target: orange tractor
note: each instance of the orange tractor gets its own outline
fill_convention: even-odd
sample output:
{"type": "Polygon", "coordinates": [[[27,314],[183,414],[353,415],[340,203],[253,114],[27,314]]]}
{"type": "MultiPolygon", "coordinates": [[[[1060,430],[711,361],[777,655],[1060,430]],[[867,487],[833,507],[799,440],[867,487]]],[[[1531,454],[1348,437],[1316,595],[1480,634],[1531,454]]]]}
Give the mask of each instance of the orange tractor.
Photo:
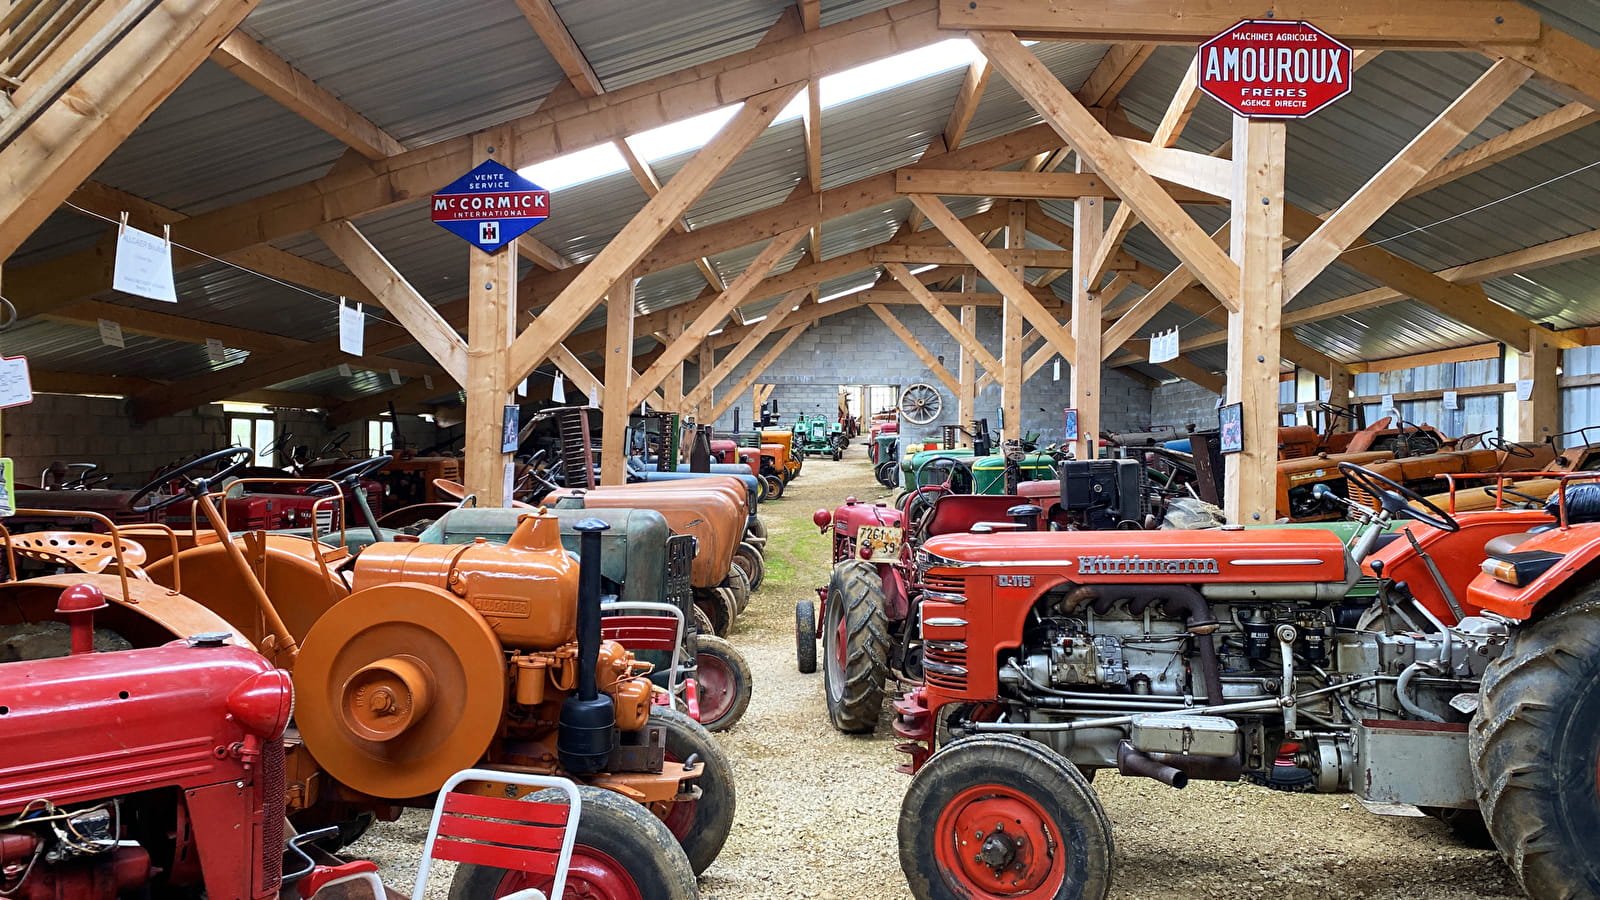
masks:
{"type": "MultiPolygon", "coordinates": [[[[343,544],[329,546],[315,530],[307,537],[257,532],[232,535],[217,508],[210,479],[201,478],[187,490],[213,530],[180,534],[160,525],[121,530],[104,521],[111,534],[4,534],[12,573],[21,558],[65,573],[0,583],[0,634],[31,634],[50,619],[57,593],[68,584],[91,583],[111,605],[100,617],[106,639],[146,647],[200,632],[232,633],[231,642],[254,648],[292,675],[299,703],[285,742],[286,808],[298,827],[347,823],[351,839],[373,815],[392,819],[405,806],[423,805],[453,772],[470,767],[564,775],[635,801],[634,825],[619,829],[616,818],[584,818],[569,881],[597,897],[663,897],[714,861],[731,827],[735,796],[728,760],[707,732],[681,712],[656,704],[648,668],[617,641],[600,640],[599,532],[588,533],[578,563],[562,548],[555,517],[531,512],[505,545],[377,542],[353,556],[343,544]],[[657,841],[656,834],[676,836],[678,845],[657,841]]],[[[463,867],[457,882],[512,884],[512,874],[491,877],[463,867]]],[[[478,793],[516,797],[503,783],[474,783],[478,793]]],[[[325,504],[342,504],[336,485],[323,481],[325,504]]]]}
{"type": "Polygon", "coordinates": [[[1347,542],[1327,528],[1235,527],[1195,531],[1007,532],[935,536],[917,553],[925,683],[895,705],[914,773],[899,819],[900,863],[917,900],[1106,897],[1115,868],[1114,836],[1089,777],[1106,767],[1182,789],[1190,780],[1279,779],[1286,768],[1303,791],[1350,792],[1379,806],[1413,805],[1464,831],[1485,826],[1530,897],[1600,895],[1600,858],[1591,852],[1600,808],[1600,485],[1572,486],[1546,509],[1451,514],[1397,481],[1347,463],[1342,474],[1381,505],[1350,507],[1360,522],[1347,542]]]}

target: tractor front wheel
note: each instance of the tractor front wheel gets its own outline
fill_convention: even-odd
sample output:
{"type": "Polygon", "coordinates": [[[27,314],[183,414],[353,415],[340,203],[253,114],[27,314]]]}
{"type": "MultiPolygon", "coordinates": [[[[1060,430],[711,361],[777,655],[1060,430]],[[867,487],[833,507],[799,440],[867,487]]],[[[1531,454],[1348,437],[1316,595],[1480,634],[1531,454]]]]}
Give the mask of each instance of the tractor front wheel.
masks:
{"type": "Polygon", "coordinates": [[[765,569],[764,558],[760,550],[748,543],[742,541],[734,551],[734,564],[744,571],[752,591],[759,589],[764,581],[765,569]]]}
{"type": "Polygon", "coordinates": [[[707,731],[720,732],[732,728],[742,717],[751,699],[753,691],[753,675],[747,662],[739,651],[726,639],[710,635],[698,637],[696,661],[700,723],[707,731]]]}
{"type": "Polygon", "coordinates": [[[1560,609],[1531,624],[1514,628],[1504,652],[1487,666],[1481,686],[1481,705],[1472,721],[1468,747],[1481,812],[1496,845],[1530,897],[1571,897],[1600,895],[1600,857],[1593,853],[1593,838],[1600,830],[1600,586],[1593,586],[1560,609]]]}
{"type": "Polygon", "coordinates": [[[815,673],[817,666],[816,616],[814,601],[810,600],[798,601],[795,608],[796,630],[796,650],[798,671],[803,674],[815,673]]]}
{"type": "Polygon", "coordinates": [[[830,718],[837,729],[846,733],[870,733],[876,729],[882,708],[884,685],[890,673],[888,663],[890,644],[883,589],[879,573],[875,565],[859,560],[845,560],[834,567],[825,606],[826,620],[823,627],[825,692],[830,718]]]}
{"type": "Polygon", "coordinates": [[[703,873],[719,855],[732,827],[736,803],[733,775],[730,761],[719,743],[705,728],[682,712],[658,706],[650,714],[650,724],[666,726],[665,749],[668,761],[681,763],[694,758],[699,765],[700,773],[693,783],[701,790],[696,800],[656,804],[651,807],[680,843],[696,875],[703,873]]]}
{"type": "Polygon", "coordinates": [[[783,479],[776,475],[768,475],[763,477],[767,484],[767,499],[772,500],[782,499],[785,488],[785,483],[783,479]]]}
{"type": "MultiPolygon", "coordinates": [[[[602,900],[674,900],[697,896],[695,873],[686,854],[667,826],[642,806],[611,791],[580,784],[582,804],[573,854],[566,880],[565,895],[602,900]]],[[[478,865],[459,865],[449,890],[449,900],[482,900],[503,897],[532,887],[551,894],[553,875],[502,869],[478,865]]],[[[566,795],[556,789],[532,794],[528,800],[566,805],[566,795]]]]}
{"type": "Polygon", "coordinates": [[[726,637],[737,614],[737,602],[732,590],[721,587],[695,589],[694,605],[710,622],[710,631],[700,633],[710,633],[720,637],[726,637]]]}
{"type": "Polygon", "coordinates": [[[899,467],[897,461],[889,459],[877,464],[874,471],[875,479],[886,488],[893,488],[899,485],[899,467]]]}
{"type": "Polygon", "coordinates": [[[1111,886],[1114,849],[1110,824],[1091,786],[1075,766],[1046,747],[1016,736],[996,734],[958,739],[934,755],[914,777],[901,807],[898,837],[901,866],[916,900],[997,900],[1011,897],[1044,900],[1104,900],[1111,886]]]}
{"type": "Polygon", "coordinates": [[[764,521],[757,515],[747,527],[743,542],[748,543],[764,553],[768,532],[764,521]]]}

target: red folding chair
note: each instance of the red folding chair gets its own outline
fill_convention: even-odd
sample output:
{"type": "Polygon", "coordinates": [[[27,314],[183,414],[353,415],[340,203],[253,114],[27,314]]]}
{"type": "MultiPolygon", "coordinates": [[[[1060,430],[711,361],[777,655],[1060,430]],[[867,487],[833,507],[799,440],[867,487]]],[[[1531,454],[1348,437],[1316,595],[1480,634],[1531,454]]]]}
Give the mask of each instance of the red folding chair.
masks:
{"type": "Polygon", "coordinates": [[[683,611],[677,606],[663,602],[621,601],[602,605],[601,638],[615,641],[634,652],[649,651],[669,654],[668,683],[666,687],[671,703],[680,703],[679,684],[684,674],[685,663],[682,652],[684,640],[685,623],[683,611]]]}
{"type": "Polygon", "coordinates": [[[581,799],[577,785],[569,779],[492,770],[468,769],[454,774],[440,789],[411,900],[423,900],[434,859],[554,876],[551,896],[532,888],[507,895],[500,900],[562,900],[581,811],[581,799]],[[465,781],[483,781],[562,790],[566,794],[568,806],[455,792],[454,788],[465,781]]]}

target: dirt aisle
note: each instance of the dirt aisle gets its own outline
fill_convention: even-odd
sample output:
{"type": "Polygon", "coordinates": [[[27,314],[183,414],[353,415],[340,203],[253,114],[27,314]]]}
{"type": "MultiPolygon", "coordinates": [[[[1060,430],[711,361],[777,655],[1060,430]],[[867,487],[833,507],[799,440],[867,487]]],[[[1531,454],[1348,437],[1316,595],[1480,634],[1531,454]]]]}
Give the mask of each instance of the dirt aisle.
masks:
{"type": "MultiPolygon", "coordinates": [[[[754,698],[741,724],[722,736],[737,774],[738,816],[724,853],[700,880],[704,900],[764,900],[768,898],[816,898],[820,900],[909,900],[894,839],[899,806],[908,779],[894,770],[907,757],[895,751],[886,718],[876,737],[841,736],[827,722],[820,675],[799,675],[794,663],[794,605],[828,580],[830,543],[810,522],[815,508],[832,509],[852,494],[868,502],[887,495],[873,480],[864,448],[858,442],[840,462],[812,458],[781,501],[761,507],[770,531],[767,580],[731,635],[755,671],[754,698]]],[[[1432,819],[1373,817],[1348,795],[1287,795],[1248,785],[1196,782],[1182,791],[1105,772],[1095,782],[1115,829],[1118,856],[1114,898],[1135,898],[1431,898],[1520,897],[1496,853],[1465,847],[1432,819]]],[[[351,851],[381,859],[394,887],[408,886],[426,821],[413,813],[400,822],[380,827],[351,851]]],[[[444,897],[445,877],[429,897],[444,897]]]]}

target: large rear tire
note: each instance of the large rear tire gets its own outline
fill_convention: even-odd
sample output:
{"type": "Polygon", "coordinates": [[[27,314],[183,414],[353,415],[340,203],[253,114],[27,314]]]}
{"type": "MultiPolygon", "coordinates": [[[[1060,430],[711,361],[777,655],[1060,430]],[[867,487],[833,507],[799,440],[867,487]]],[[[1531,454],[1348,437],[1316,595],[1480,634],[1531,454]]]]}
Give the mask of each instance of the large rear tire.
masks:
{"type": "Polygon", "coordinates": [[[1600,834],[1600,652],[1600,586],[1592,586],[1563,607],[1533,623],[1513,629],[1505,651],[1487,666],[1481,688],[1481,705],[1471,724],[1468,747],[1480,808],[1496,845],[1528,895],[1545,899],[1600,896],[1600,856],[1593,852],[1594,835],[1600,834]]]}
{"type": "Polygon", "coordinates": [[[749,704],[753,691],[753,674],[742,654],[726,639],[709,635],[696,638],[698,643],[696,661],[698,680],[698,699],[701,725],[708,731],[719,732],[729,730],[741,719],[749,704]]]}
{"type": "Polygon", "coordinates": [[[734,552],[734,564],[740,567],[745,573],[752,591],[759,589],[764,581],[765,571],[764,558],[760,550],[746,542],[741,542],[734,552]]]}
{"type": "Polygon", "coordinates": [[[732,591],[722,587],[695,589],[694,605],[710,622],[710,632],[702,630],[701,634],[708,633],[721,637],[726,637],[737,613],[736,600],[732,591]]]}
{"type": "Polygon", "coordinates": [[[898,464],[893,458],[877,464],[874,470],[875,479],[886,488],[893,488],[899,485],[899,469],[898,464]]]}
{"type": "MultiPolygon", "coordinates": [[[[584,785],[579,787],[582,803],[573,858],[567,875],[566,894],[600,900],[690,900],[699,896],[694,871],[682,847],[665,824],[644,807],[605,789],[584,785]]],[[[533,887],[549,893],[553,877],[476,865],[459,865],[449,890],[450,900],[488,900],[533,887]]],[[[565,794],[555,790],[533,793],[531,800],[565,805],[565,794]]]]}
{"type": "Polygon", "coordinates": [[[796,624],[796,650],[798,671],[803,674],[816,673],[817,665],[816,615],[814,602],[810,600],[797,601],[795,612],[796,624]]]}
{"type": "Polygon", "coordinates": [[[1016,736],[999,734],[961,738],[935,754],[914,778],[901,806],[898,838],[901,865],[913,896],[920,900],[984,900],[1021,897],[1058,900],[1102,900],[1110,893],[1114,852],[1111,825],[1086,778],[1071,763],[1040,744],[1016,736]]]}
{"type": "Polygon", "coordinates": [[[876,567],[862,560],[845,560],[834,567],[830,583],[823,631],[825,692],[830,718],[836,729],[846,733],[870,733],[876,729],[883,704],[884,684],[889,675],[890,644],[882,584],[876,567]]]}
{"type": "Polygon", "coordinates": [[[694,783],[702,792],[697,800],[654,805],[652,811],[662,818],[668,829],[678,839],[695,875],[703,873],[719,855],[731,830],[735,812],[736,798],[732,766],[720,744],[704,727],[680,711],[659,706],[650,713],[650,724],[666,726],[665,750],[670,761],[683,762],[697,756],[702,772],[694,783]]]}
{"type": "Polygon", "coordinates": [[[732,591],[735,601],[735,615],[743,614],[748,607],[752,591],[751,581],[746,571],[733,562],[730,566],[728,576],[724,583],[725,587],[732,591]]]}

